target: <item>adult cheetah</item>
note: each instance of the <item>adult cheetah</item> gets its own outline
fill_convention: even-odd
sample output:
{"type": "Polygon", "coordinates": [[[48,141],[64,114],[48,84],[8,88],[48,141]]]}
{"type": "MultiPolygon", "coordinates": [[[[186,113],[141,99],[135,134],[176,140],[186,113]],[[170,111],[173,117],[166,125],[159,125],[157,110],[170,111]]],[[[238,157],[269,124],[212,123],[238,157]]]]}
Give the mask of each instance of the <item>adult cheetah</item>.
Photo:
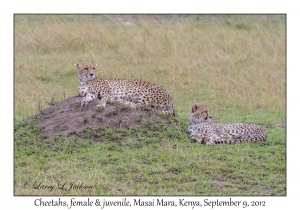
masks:
{"type": "Polygon", "coordinates": [[[78,77],[80,84],[78,88],[79,95],[82,96],[81,105],[83,107],[87,106],[89,103],[97,98],[101,99],[100,100],[97,107],[105,108],[107,101],[118,102],[128,107],[133,108],[148,110],[158,110],[163,112],[168,116],[175,116],[175,108],[170,95],[162,86],[144,81],[137,80],[131,79],[104,79],[96,76],[96,70],[97,64],[86,62],[82,64],[74,64],[78,71],[78,77]]]}

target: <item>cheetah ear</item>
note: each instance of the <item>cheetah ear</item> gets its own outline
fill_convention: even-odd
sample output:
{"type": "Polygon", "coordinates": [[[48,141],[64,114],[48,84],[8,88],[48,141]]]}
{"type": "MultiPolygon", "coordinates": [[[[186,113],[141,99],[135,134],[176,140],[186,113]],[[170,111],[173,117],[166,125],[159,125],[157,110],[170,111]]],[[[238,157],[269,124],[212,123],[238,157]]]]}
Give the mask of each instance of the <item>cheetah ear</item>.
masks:
{"type": "Polygon", "coordinates": [[[198,108],[196,103],[192,108],[192,113],[194,113],[197,109],[198,108]]]}
{"type": "Polygon", "coordinates": [[[94,64],[94,67],[97,67],[97,64],[94,64]]]}
{"type": "Polygon", "coordinates": [[[78,71],[79,69],[79,64],[74,64],[74,66],[75,66],[78,71]]]}

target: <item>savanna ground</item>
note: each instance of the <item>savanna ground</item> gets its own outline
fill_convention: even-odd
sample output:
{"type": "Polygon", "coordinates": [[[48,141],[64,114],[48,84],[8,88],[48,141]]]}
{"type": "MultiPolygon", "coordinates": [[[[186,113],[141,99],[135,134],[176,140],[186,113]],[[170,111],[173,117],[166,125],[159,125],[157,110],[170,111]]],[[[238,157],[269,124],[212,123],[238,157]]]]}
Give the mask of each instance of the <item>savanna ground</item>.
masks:
{"type": "Polygon", "coordinates": [[[14,95],[15,124],[14,155],[14,195],[286,195],[286,65],[286,30],[286,17],[282,15],[14,15],[15,38],[14,95]],[[35,122],[23,120],[54,103],[77,94],[77,72],[73,64],[90,61],[98,64],[98,76],[109,78],[130,78],[144,80],[164,86],[173,97],[179,124],[168,126],[146,122],[140,130],[125,130],[106,128],[100,128],[103,135],[102,141],[95,141],[89,132],[80,142],[58,136],[46,140],[35,122]],[[196,102],[202,102],[210,107],[214,116],[213,121],[255,123],[264,127],[269,139],[263,142],[228,145],[201,145],[190,140],[186,131],[188,126],[187,115],[190,108],[196,102]],[[57,189],[50,190],[34,189],[35,182],[44,185],[56,185],[60,182],[74,183],[93,186],[93,189],[76,189],[68,191],[57,189]]]}

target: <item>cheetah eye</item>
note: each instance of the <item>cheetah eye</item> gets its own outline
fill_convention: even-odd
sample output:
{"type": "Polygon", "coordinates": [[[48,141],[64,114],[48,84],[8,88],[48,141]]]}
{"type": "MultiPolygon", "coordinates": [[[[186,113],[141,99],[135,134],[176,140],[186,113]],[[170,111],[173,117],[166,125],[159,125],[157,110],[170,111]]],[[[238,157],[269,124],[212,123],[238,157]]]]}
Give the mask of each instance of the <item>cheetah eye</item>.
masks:
{"type": "Polygon", "coordinates": [[[88,70],[88,68],[84,68],[84,70],[88,70]]]}

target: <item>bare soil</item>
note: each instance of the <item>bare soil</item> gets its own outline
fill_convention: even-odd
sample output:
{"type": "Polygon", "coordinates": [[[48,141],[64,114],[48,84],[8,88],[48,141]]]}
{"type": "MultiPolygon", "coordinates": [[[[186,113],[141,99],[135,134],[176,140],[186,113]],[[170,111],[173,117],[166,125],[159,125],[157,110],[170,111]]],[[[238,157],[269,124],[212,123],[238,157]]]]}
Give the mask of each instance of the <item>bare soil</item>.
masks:
{"type": "Polygon", "coordinates": [[[99,100],[95,100],[88,105],[88,106],[84,108],[80,107],[81,97],[74,96],[76,97],[71,97],[57,103],[41,111],[41,113],[37,115],[38,119],[37,125],[41,128],[43,133],[50,138],[55,135],[60,134],[67,134],[75,130],[79,133],[83,131],[87,127],[92,127],[98,125],[105,127],[124,128],[139,128],[143,122],[147,121],[158,122],[167,124],[171,123],[169,119],[165,117],[153,112],[149,112],[133,109],[126,108],[117,103],[112,104],[108,103],[104,109],[99,111],[96,110],[96,106],[99,100]]]}

